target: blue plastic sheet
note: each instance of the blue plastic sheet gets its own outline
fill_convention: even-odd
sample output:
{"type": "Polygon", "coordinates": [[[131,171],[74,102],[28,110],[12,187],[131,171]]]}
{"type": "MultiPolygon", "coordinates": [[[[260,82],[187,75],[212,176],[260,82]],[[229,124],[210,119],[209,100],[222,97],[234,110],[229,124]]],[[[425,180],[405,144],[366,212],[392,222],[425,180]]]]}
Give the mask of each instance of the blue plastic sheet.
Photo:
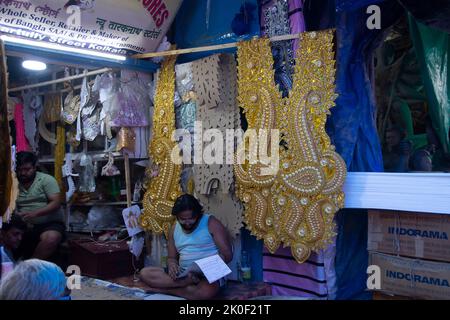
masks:
{"type": "Polygon", "coordinates": [[[372,294],[366,290],[368,258],[367,243],[367,233],[368,225],[367,210],[353,210],[345,209],[338,212],[336,217],[336,221],[338,228],[338,235],[336,243],[336,248],[335,269],[337,281],[337,289],[336,300],[346,300],[350,299],[361,300],[371,299],[372,294]]]}
{"type": "MultiPolygon", "coordinates": [[[[401,9],[397,3],[387,1],[387,5],[379,4],[383,13],[381,30],[369,30],[365,24],[369,16],[366,12],[367,5],[376,1],[361,0],[357,1],[343,0],[335,0],[336,12],[337,62],[336,89],[339,96],[336,101],[336,107],[332,109],[332,113],[327,124],[328,132],[337,150],[344,159],[350,171],[378,172],[383,171],[383,164],[381,148],[376,127],[376,108],[374,98],[371,58],[374,50],[383,38],[385,28],[395,21],[399,14],[401,9]]],[[[338,228],[338,234],[336,246],[337,299],[371,299],[371,294],[366,291],[368,257],[367,246],[367,210],[341,210],[338,214],[336,220],[338,228]]]]}
{"type": "Polygon", "coordinates": [[[367,15],[364,10],[361,9],[349,12],[337,12],[336,17],[336,34],[338,46],[337,53],[337,63],[336,90],[339,95],[336,101],[336,107],[332,109],[332,114],[329,120],[328,129],[337,150],[345,160],[350,171],[373,171],[378,172],[383,171],[383,164],[381,148],[377,132],[375,118],[376,114],[371,73],[370,57],[380,38],[380,30],[369,30],[366,26],[367,15]]]}
{"type": "MultiPolygon", "coordinates": [[[[251,0],[244,1],[238,0],[217,1],[216,0],[184,0],[182,5],[179,10],[173,25],[174,32],[174,39],[178,49],[202,46],[222,44],[251,38],[252,36],[259,35],[259,22],[257,0],[251,0]],[[232,30],[233,19],[240,13],[241,6],[245,3],[254,6],[253,17],[247,19],[249,29],[248,33],[242,36],[236,35],[232,30]]],[[[186,62],[201,58],[213,54],[213,50],[208,52],[182,55],[178,59],[179,62],[186,62]]],[[[236,48],[227,51],[235,52],[236,48]]]]}
{"type": "Polygon", "coordinates": [[[371,5],[377,4],[384,1],[385,0],[336,0],[336,11],[338,12],[342,11],[342,12],[354,10],[362,8],[366,8],[371,5]]]}

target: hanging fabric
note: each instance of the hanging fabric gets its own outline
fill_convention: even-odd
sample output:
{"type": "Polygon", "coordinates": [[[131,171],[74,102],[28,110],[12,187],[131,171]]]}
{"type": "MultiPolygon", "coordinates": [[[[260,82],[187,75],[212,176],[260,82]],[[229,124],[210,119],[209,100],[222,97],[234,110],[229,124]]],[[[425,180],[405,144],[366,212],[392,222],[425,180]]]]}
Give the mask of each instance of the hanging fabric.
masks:
{"type": "Polygon", "coordinates": [[[30,145],[32,151],[36,152],[38,148],[38,143],[37,126],[37,122],[40,117],[43,108],[42,101],[41,97],[37,93],[32,91],[29,91],[22,94],[22,96],[24,101],[23,106],[23,116],[25,127],[25,135],[30,145]]]}
{"type": "Polygon", "coordinates": [[[54,122],[59,121],[61,116],[61,95],[59,94],[48,94],[44,96],[44,107],[43,112],[41,118],[43,118],[44,123],[46,124],[54,122]]]}
{"type": "MultiPolygon", "coordinates": [[[[368,0],[337,0],[333,1],[311,0],[305,3],[305,9],[310,5],[315,6],[319,14],[306,21],[307,27],[314,26],[314,19],[322,26],[324,22],[335,21],[336,31],[336,38],[340,40],[337,49],[337,59],[336,90],[339,95],[327,123],[327,130],[338,152],[346,162],[349,171],[376,172],[383,172],[383,162],[380,143],[376,126],[376,106],[373,96],[373,53],[387,34],[390,26],[397,21],[404,12],[399,3],[395,1],[385,1],[379,4],[382,14],[382,29],[376,29],[368,30],[366,25],[368,16],[366,12],[368,0]]],[[[336,242],[337,299],[370,298],[371,294],[367,292],[367,265],[368,261],[367,244],[367,212],[343,209],[337,214],[336,221],[338,228],[338,234],[336,242]]]]}
{"type": "MultiPolygon", "coordinates": [[[[174,30],[177,30],[174,36],[174,42],[180,48],[189,48],[207,45],[213,45],[226,43],[234,41],[238,41],[251,36],[259,36],[259,27],[257,7],[257,0],[234,1],[211,1],[208,8],[208,0],[184,0],[177,14],[177,18],[174,22],[174,30]],[[212,19],[208,19],[208,11],[211,18],[212,19]],[[238,26],[234,28],[234,23],[238,26]],[[208,25],[205,21],[209,21],[208,25]]],[[[187,62],[202,58],[209,55],[211,53],[192,53],[194,54],[183,55],[179,57],[179,63],[187,62]]]]}
{"type": "MultiPolygon", "coordinates": [[[[280,35],[285,35],[291,33],[289,14],[289,7],[288,0],[273,0],[264,3],[261,7],[261,26],[263,34],[269,37],[280,35]]],[[[283,96],[286,96],[288,92],[292,87],[292,78],[294,66],[294,61],[293,40],[287,41],[276,41],[272,42],[271,48],[273,56],[275,72],[275,82],[279,85],[283,92],[283,96]]]]}
{"type": "Polygon", "coordinates": [[[24,111],[23,104],[17,104],[15,107],[14,115],[16,131],[16,150],[17,152],[26,151],[30,151],[31,148],[25,135],[25,128],[24,117],[23,115],[24,111]]]}
{"type": "Polygon", "coordinates": [[[315,299],[328,299],[328,293],[327,280],[323,255],[319,253],[312,253],[310,257],[302,264],[298,264],[292,256],[290,252],[289,248],[280,248],[273,254],[266,249],[263,252],[263,267],[264,281],[272,286],[272,295],[277,296],[298,296],[315,299]]]}
{"type": "MultiPolygon", "coordinates": [[[[290,24],[290,30],[292,34],[300,33],[305,31],[305,24],[303,12],[303,0],[288,0],[289,13],[288,13],[290,24]]],[[[293,42],[293,53],[297,52],[299,45],[299,39],[295,39],[293,42]]]]}
{"type": "Polygon", "coordinates": [[[135,139],[134,140],[134,151],[129,153],[129,157],[132,158],[140,159],[147,158],[149,157],[148,152],[148,146],[151,140],[151,130],[149,126],[145,126],[147,127],[139,127],[131,128],[134,132],[135,139]]]}

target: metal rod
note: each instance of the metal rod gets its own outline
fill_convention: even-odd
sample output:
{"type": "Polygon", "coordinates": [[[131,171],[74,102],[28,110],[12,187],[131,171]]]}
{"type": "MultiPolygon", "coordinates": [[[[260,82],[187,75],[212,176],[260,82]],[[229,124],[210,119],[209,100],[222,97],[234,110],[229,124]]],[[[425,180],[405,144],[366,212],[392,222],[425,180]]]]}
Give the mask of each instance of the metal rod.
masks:
{"type": "MultiPolygon", "coordinates": [[[[229,43],[217,45],[205,46],[192,48],[173,50],[164,51],[160,52],[154,52],[150,53],[138,54],[131,56],[134,58],[140,59],[158,57],[185,54],[189,53],[210,51],[217,50],[232,48],[237,46],[239,42],[233,42],[229,43]]],[[[296,34],[292,34],[275,36],[268,39],[273,42],[276,41],[291,40],[299,38],[300,32],[296,34]]]]}
{"type": "Polygon", "coordinates": [[[67,77],[49,81],[18,87],[8,89],[9,92],[15,92],[29,89],[41,87],[64,82],[82,78],[84,77],[96,75],[112,71],[112,69],[110,68],[104,68],[100,69],[88,72],[84,72],[81,74],[67,77]]]}

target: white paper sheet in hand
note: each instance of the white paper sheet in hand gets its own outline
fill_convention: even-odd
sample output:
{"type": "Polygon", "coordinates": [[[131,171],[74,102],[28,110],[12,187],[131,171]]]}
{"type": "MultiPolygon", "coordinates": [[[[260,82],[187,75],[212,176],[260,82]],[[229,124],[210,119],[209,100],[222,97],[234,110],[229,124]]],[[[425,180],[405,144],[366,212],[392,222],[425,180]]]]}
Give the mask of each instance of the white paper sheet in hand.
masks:
{"type": "Polygon", "coordinates": [[[230,268],[224,262],[219,255],[214,255],[212,256],[195,261],[195,262],[201,270],[207,279],[210,284],[224,277],[232,272],[230,268]]]}

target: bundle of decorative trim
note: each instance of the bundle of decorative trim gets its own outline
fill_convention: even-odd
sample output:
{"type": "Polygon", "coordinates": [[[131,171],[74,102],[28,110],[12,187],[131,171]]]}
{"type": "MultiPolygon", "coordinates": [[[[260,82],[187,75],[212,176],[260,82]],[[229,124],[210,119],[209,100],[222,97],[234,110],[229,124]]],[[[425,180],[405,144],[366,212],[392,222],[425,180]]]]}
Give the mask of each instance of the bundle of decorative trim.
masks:
{"type": "Polygon", "coordinates": [[[56,139],[57,141],[55,148],[55,159],[54,172],[54,176],[59,186],[61,194],[65,194],[65,185],[63,181],[63,172],[62,168],[64,164],[65,156],[65,149],[66,139],[65,126],[63,122],[58,122],[57,127],[56,139]]]}
{"type": "Polygon", "coordinates": [[[143,211],[140,217],[140,223],[143,228],[157,234],[164,233],[167,238],[170,227],[174,221],[174,217],[171,213],[174,202],[182,192],[180,184],[181,164],[175,164],[171,157],[173,154],[177,154],[178,144],[170,139],[175,128],[175,111],[174,106],[175,84],[175,76],[174,67],[177,56],[172,56],[165,59],[162,64],[156,90],[153,123],[153,138],[149,147],[149,154],[153,160],[158,169],[158,174],[154,177],[150,178],[152,174],[149,166],[147,171],[147,175],[150,179],[143,201],[143,211]]]}
{"type": "MultiPolygon", "coordinates": [[[[335,152],[325,131],[326,117],[337,96],[334,92],[333,31],[328,31],[301,33],[300,44],[296,57],[293,87],[288,97],[284,98],[274,82],[273,60],[269,39],[257,39],[247,42],[243,42],[238,45],[238,100],[246,115],[249,129],[279,129],[279,142],[273,149],[269,143],[259,145],[260,154],[263,147],[266,155],[279,150],[279,170],[266,175],[262,169],[268,169],[268,165],[260,160],[252,163],[248,159],[243,163],[239,163],[239,155],[245,152],[246,141],[240,145],[236,154],[234,170],[236,177],[238,197],[244,202],[247,227],[257,238],[262,239],[270,252],[274,253],[281,244],[291,247],[292,254],[299,263],[304,262],[312,252],[327,247],[335,234],[333,218],[335,214],[344,205],[344,196],[342,189],[346,175],[346,165],[340,156],[335,152]]],[[[254,147],[249,153],[258,152],[254,147]]]]}

